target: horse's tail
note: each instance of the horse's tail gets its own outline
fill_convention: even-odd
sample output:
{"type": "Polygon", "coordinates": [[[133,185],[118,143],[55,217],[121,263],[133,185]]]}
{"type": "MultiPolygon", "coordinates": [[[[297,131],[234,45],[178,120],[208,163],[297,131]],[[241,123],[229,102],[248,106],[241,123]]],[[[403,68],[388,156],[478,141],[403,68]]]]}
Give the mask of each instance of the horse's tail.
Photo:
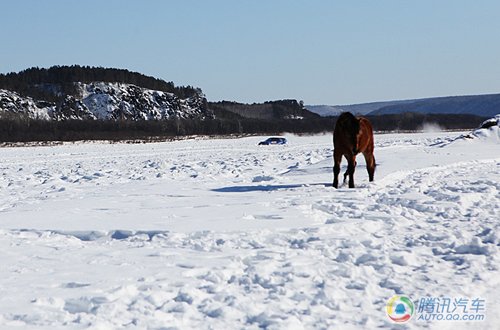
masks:
{"type": "Polygon", "coordinates": [[[357,136],[360,130],[360,122],[352,113],[348,112],[344,112],[337,118],[336,130],[337,127],[346,133],[351,137],[352,149],[353,153],[357,155],[357,136]]]}
{"type": "Polygon", "coordinates": [[[343,128],[348,130],[349,132],[356,133],[356,134],[359,132],[360,126],[358,119],[350,112],[342,112],[337,121],[343,128]]]}

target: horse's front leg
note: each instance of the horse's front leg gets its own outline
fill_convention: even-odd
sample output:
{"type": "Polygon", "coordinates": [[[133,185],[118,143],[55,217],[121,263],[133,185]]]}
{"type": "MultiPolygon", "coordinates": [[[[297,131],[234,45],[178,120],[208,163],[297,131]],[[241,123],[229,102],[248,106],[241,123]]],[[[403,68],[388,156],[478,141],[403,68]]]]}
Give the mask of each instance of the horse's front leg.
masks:
{"type": "Polygon", "coordinates": [[[340,172],[340,165],[342,158],[342,154],[340,154],[334,150],[334,158],[333,175],[334,177],[333,182],[333,186],[334,188],[338,188],[338,176],[340,172]]]}
{"type": "Polygon", "coordinates": [[[348,157],[348,166],[347,171],[349,178],[349,188],[354,188],[354,175],[356,163],[355,156],[350,156],[352,157],[348,157]]]}

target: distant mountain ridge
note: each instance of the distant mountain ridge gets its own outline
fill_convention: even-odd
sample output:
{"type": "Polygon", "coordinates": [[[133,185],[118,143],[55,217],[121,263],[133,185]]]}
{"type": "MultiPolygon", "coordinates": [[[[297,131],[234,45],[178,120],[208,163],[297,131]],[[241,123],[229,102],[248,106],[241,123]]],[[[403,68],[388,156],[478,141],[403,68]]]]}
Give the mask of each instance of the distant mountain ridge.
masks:
{"type": "Polygon", "coordinates": [[[341,112],[348,111],[356,114],[365,115],[397,114],[410,112],[428,114],[472,114],[484,117],[490,117],[500,113],[500,94],[487,94],[485,95],[455,96],[408,100],[402,100],[346,105],[337,105],[333,106],[325,105],[309,105],[305,107],[310,111],[316,113],[322,116],[338,116],[341,112]]]}
{"type": "Polygon", "coordinates": [[[28,117],[33,119],[54,120],[129,120],[135,121],[148,120],[185,119],[207,119],[235,120],[250,119],[270,121],[276,120],[303,119],[315,120],[322,116],[336,116],[345,111],[366,115],[397,115],[402,113],[475,115],[479,117],[492,117],[500,112],[500,94],[442,97],[411,100],[402,100],[346,105],[304,106],[302,101],[290,99],[251,104],[223,101],[209,103],[200,88],[189,86],[175,86],[174,83],[122,69],[82,66],[56,66],[46,69],[32,68],[16,73],[0,74],[0,118],[28,117]]]}
{"type": "Polygon", "coordinates": [[[492,117],[499,113],[500,113],[500,94],[489,94],[485,95],[457,96],[433,98],[420,100],[416,100],[412,102],[399,105],[397,104],[388,105],[379,109],[368,113],[371,115],[394,114],[405,112],[423,113],[432,114],[472,114],[485,117],[492,117]]]}

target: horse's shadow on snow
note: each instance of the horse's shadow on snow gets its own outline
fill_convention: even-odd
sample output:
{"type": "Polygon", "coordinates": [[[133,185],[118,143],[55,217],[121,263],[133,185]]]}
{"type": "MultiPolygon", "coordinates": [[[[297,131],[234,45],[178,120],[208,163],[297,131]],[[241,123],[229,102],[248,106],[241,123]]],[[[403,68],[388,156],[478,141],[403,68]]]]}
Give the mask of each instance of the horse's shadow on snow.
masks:
{"type": "Polygon", "coordinates": [[[294,184],[272,185],[258,185],[236,186],[231,186],[213,189],[211,191],[218,192],[226,193],[251,192],[264,191],[268,192],[270,191],[285,190],[301,188],[311,186],[315,186],[332,187],[332,183],[326,184],[328,183],[315,183],[311,184],[294,184]]]}

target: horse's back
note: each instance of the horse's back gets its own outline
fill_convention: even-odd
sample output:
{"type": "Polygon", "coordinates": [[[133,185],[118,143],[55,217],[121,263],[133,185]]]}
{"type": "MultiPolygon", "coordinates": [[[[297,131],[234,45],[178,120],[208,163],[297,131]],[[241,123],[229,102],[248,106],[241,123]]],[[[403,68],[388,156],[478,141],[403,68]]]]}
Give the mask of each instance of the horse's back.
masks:
{"type": "Polygon", "coordinates": [[[360,129],[364,135],[365,133],[367,137],[373,137],[373,128],[370,122],[367,118],[363,117],[358,117],[358,120],[360,124],[360,129]]]}
{"type": "Polygon", "coordinates": [[[370,122],[367,118],[363,117],[358,117],[358,120],[360,124],[360,131],[359,135],[358,142],[361,145],[358,149],[362,152],[364,151],[373,152],[374,144],[373,132],[373,128],[370,122]]]}

